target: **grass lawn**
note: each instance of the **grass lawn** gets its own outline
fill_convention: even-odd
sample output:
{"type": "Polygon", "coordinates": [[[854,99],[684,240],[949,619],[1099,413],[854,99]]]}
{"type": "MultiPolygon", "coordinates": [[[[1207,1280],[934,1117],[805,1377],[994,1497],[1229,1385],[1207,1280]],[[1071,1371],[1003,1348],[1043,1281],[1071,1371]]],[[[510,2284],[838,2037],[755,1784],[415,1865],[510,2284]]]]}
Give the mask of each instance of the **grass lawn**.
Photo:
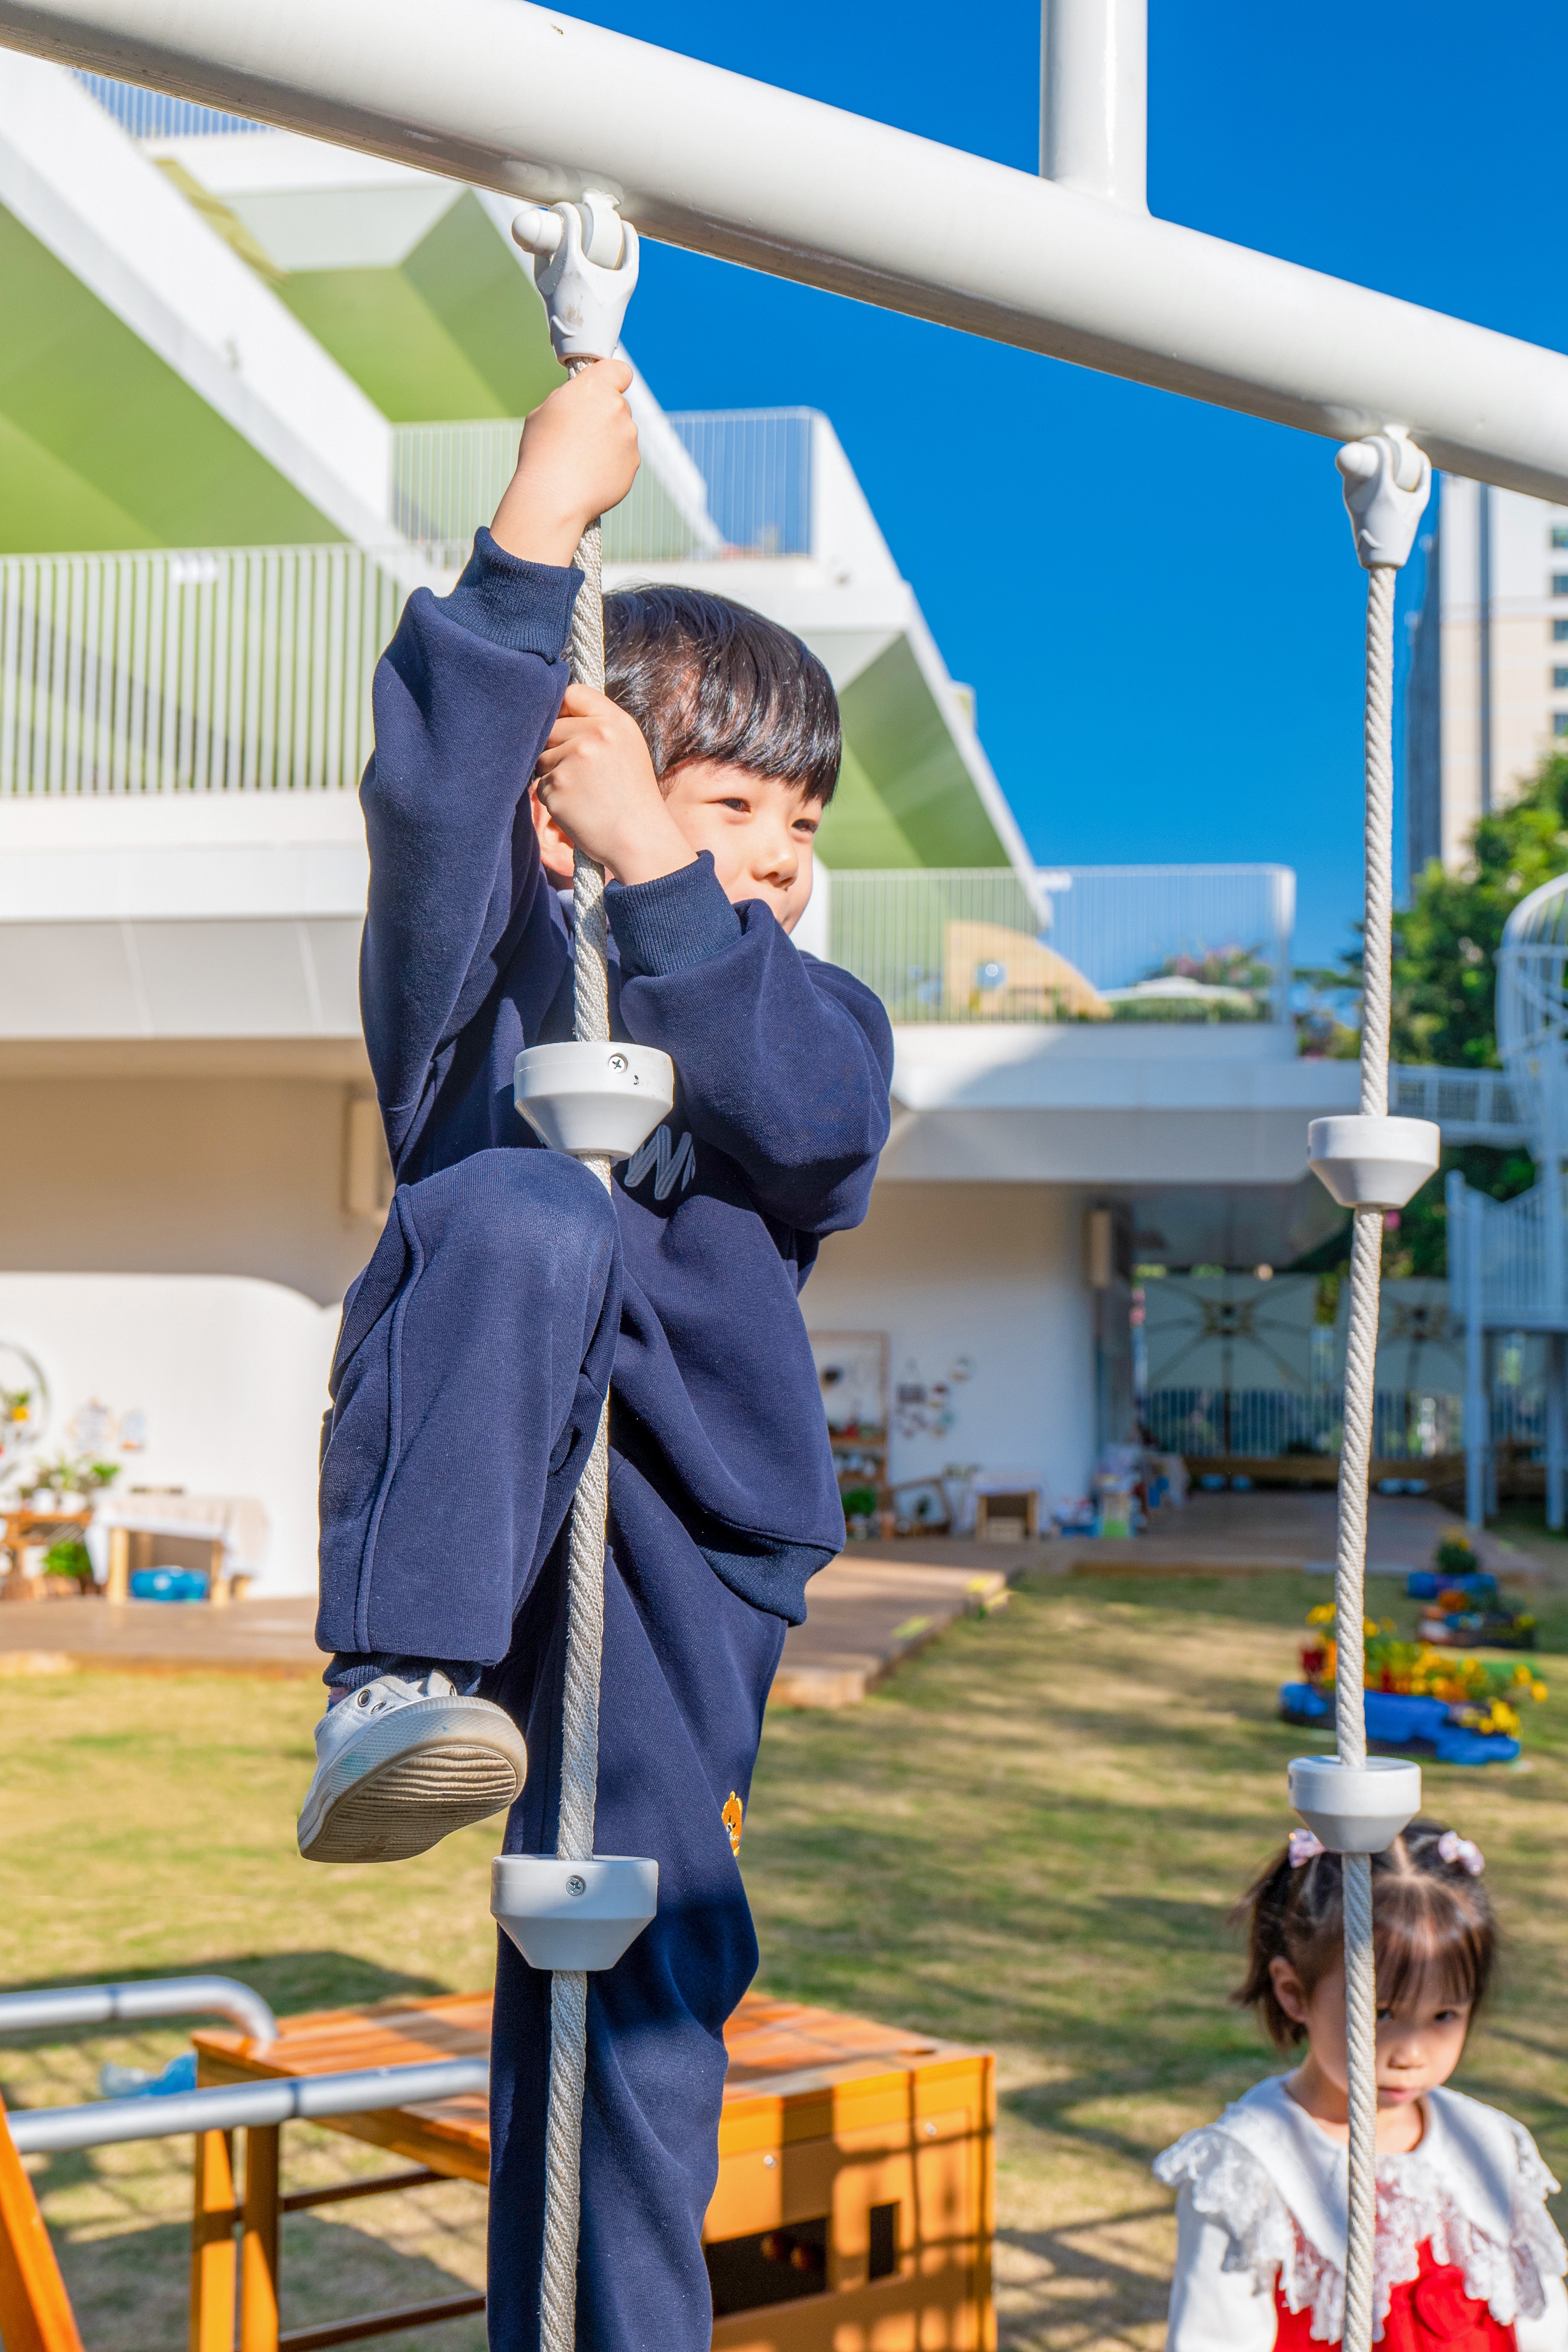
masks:
{"type": "MultiPolygon", "coordinates": [[[[1038,1582],[994,1619],[962,1622],[857,1710],[770,1717],[743,1853],[769,1989],[998,2047],[1002,2066],[998,2275],[1003,2341],[1017,2352],[1160,2345],[1173,2229],[1148,2159],[1178,2131],[1212,2115],[1271,2063],[1249,2022],[1225,2004],[1237,1964],[1225,1915],[1247,1876],[1287,1827],[1282,1767],[1304,1737],[1272,1719],[1273,1691],[1293,1665],[1297,1631],[1323,1579],[1038,1582]]],[[[0,1982],[13,1985],[198,1968],[242,1975],[283,2011],[485,1982],[490,1973],[486,1828],[385,1873],[308,1869],[293,1853],[292,1813],[309,1770],[315,1691],[304,1684],[81,1675],[6,1683],[0,1715],[0,1982]]],[[[1508,1937],[1502,1988],[1458,2080],[1527,2121],[1556,2171],[1568,2168],[1568,2052],[1561,2023],[1568,1984],[1568,1660],[1543,1659],[1551,1700],[1529,1712],[1525,1769],[1427,1772],[1428,1807],[1479,1840],[1508,1937]]],[[[183,2342],[187,2142],[41,2162],[38,2178],[91,2352],[176,2352],[183,2342]]],[[[452,2183],[386,2204],[348,2204],[285,2223],[285,2326],[447,2293],[482,2274],[481,2193],[452,2183]]],[[[157,2063],[182,2045],[177,2031],[48,2037],[0,2044],[0,2085],[16,2104],[89,2096],[104,2057],[157,2063]]],[[[375,2152],[291,2126],[293,2184],[381,2168],[375,2152]]],[[[476,2321],[385,2341],[478,2352],[476,2321]]],[[[1541,1610],[1554,1648],[1568,1649],[1568,1613],[1541,1610]]]]}

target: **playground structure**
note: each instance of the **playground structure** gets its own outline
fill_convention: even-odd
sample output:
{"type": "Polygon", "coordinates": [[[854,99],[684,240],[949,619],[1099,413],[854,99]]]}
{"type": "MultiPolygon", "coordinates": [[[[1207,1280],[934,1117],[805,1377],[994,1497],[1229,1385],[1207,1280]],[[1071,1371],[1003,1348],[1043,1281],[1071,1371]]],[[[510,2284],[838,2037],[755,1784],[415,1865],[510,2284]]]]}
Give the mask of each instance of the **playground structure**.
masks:
{"type": "Polygon", "coordinates": [[[1539,1333],[1544,1340],[1546,1524],[1560,1532],[1565,1519],[1565,1463],[1568,1459],[1568,1254],[1565,1250],[1563,1159],[1568,1146],[1568,876],[1543,884],[1521,901],[1507,920],[1497,961],[1497,1036],[1511,1093],[1526,1121],[1538,1181],[1530,1190],[1508,1202],[1494,1202],[1454,1173],[1448,1180],[1450,1285],[1466,1332],[1466,1517],[1478,1527],[1496,1506],[1496,1465],[1490,1412],[1489,1351],[1499,1331],[1539,1333]]]}
{"type": "MultiPolygon", "coordinates": [[[[482,2292],[288,2330],[280,2326],[280,2221],[285,2215],[365,2197],[399,2196],[444,2179],[486,2179],[489,1995],[453,1995],[277,2020],[253,1989],[229,1978],[164,1979],[0,1996],[0,2032],[214,2013],[232,2022],[195,2035],[199,2087],[187,2093],[0,2114],[0,2334],[9,2352],[82,2352],[74,2315],[21,2157],[193,2135],[189,2352],[311,2352],[478,2314],[482,2292]],[[280,2180],[283,2126],[305,2118],[402,2159],[403,2168],[284,2194],[280,2180]]],[[[960,2352],[981,2352],[990,2339],[988,2277],[994,2186],[995,2073],[990,2053],[753,1993],[731,2020],[718,2179],[704,2231],[716,2309],[715,2352],[757,2347],[759,2313],[777,2352],[808,2352],[820,2342],[823,2295],[839,2326],[917,2331],[960,2352]]]]}
{"type": "MultiPolygon", "coordinates": [[[[452,173],[521,199],[547,297],[552,253],[607,273],[636,257],[631,230],[1333,437],[1368,592],[1366,971],[1359,1114],[1314,1121],[1309,1155],[1336,1200],[1355,1211],[1336,1601],[1342,1624],[1361,1622],[1383,1222],[1437,1166],[1437,1129],[1388,1115],[1393,588],[1427,499],[1431,464],[1539,496],[1568,496],[1568,360],[1151,218],[1143,203],[1144,27],[1140,0],[1047,0],[1040,180],[508,0],[453,0],[433,49],[427,17],[409,2],[286,0],[260,16],[230,0],[176,0],[151,27],[137,0],[0,0],[5,37],[47,57],[452,173]]],[[[1291,1766],[1291,1800],[1344,1865],[1351,2137],[1344,2346],[1364,2352],[1371,2340],[1375,2084],[1370,1855],[1385,1848],[1420,1804],[1416,1768],[1366,1759],[1363,1696],[1344,1676],[1337,1693],[1337,1755],[1291,1766]]],[[[573,2343],[574,2095],[580,2100],[582,1970],[604,1961],[552,1951],[562,2115],[552,2065],[546,2345],[563,2352],[573,2343]]],[[[589,1538],[601,1507],[590,1480],[575,1524],[571,1643],[582,1658],[582,1688],[569,1697],[568,1748],[584,1750],[584,1790],[564,1806],[558,1859],[528,1858],[538,1884],[575,1864],[552,1899],[588,1895],[601,1873],[643,1866],[591,1855],[594,1641],[589,1538]]],[[[606,1053],[592,952],[579,959],[579,1057],[606,1053]]],[[[603,352],[604,331],[560,303],[558,352],[603,352]]],[[[586,929],[599,884],[579,863],[579,917],[586,929]]],[[[592,676],[591,603],[573,667],[592,676]]],[[[592,1141],[562,1130],[552,1140],[598,1158],[592,1141]]]]}

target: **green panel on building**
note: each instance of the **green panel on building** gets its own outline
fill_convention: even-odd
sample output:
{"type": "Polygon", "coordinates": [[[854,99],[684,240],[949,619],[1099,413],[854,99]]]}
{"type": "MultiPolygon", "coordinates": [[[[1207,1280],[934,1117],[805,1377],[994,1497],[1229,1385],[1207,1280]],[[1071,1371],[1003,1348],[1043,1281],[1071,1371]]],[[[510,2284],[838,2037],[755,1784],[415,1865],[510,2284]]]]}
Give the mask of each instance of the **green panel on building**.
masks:
{"type": "Polygon", "coordinates": [[[292,271],[276,279],[276,290],[307,328],[394,424],[523,415],[563,380],[550,350],[543,306],[474,194],[465,191],[396,267],[292,271]]]}
{"type": "Polygon", "coordinates": [[[35,552],[96,548],[321,542],[341,534],[245,439],[9,213],[0,209],[0,284],[5,287],[5,323],[0,341],[0,551],[35,552]]]}
{"type": "Polygon", "coordinates": [[[1009,856],[946,726],[907,638],[899,637],[844,688],[840,698],[846,740],[852,746],[861,781],[855,787],[846,773],[841,846],[833,822],[840,811],[836,796],[822,831],[822,852],[830,866],[974,867],[1008,865],[1009,856]]]}

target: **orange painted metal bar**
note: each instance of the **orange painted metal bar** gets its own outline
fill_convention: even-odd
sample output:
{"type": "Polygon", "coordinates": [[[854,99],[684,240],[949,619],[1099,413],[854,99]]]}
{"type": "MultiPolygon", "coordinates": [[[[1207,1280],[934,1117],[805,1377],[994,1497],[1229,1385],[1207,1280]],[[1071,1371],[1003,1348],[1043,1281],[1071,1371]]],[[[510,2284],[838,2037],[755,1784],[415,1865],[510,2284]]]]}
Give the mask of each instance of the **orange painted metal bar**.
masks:
{"type": "Polygon", "coordinates": [[[236,2260],[234,2231],[239,2216],[235,2201],[231,2135],[212,2130],[199,2135],[195,2142],[189,2333],[190,2352],[233,2352],[235,2308],[236,2260]]]}
{"type": "Polygon", "coordinates": [[[12,2140],[0,2101],[0,2339],[7,2352],[83,2352],[61,2273],[28,2175],[12,2140]]]}

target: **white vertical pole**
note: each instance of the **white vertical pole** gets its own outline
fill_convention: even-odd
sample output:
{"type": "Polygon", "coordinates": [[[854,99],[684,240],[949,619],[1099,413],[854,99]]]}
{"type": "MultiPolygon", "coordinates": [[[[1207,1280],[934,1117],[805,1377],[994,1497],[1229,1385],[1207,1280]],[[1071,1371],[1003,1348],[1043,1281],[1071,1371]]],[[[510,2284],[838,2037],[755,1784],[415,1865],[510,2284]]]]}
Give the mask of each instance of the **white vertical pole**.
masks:
{"type": "Polygon", "coordinates": [[[1484,1379],[1485,1344],[1479,1201],[1456,1174],[1449,1183],[1450,1247],[1457,1240],[1464,1290],[1466,1383],[1464,1411],[1466,1466],[1466,1520],[1473,1529],[1481,1528],[1485,1516],[1486,1398],[1484,1379]]]}
{"type": "Polygon", "coordinates": [[[1065,186],[1139,211],[1146,210],[1146,0],[1041,0],[1040,175],[1065,186]]]}
{"type": "Polygon", "coordinates": [[[1547,1334],[1546,1428],[1546,1514],[1548,1528],[1560,1533],[1564,1527],[1564,1379],[1568,1336],[1557,1329],[1547,1334]]]}

